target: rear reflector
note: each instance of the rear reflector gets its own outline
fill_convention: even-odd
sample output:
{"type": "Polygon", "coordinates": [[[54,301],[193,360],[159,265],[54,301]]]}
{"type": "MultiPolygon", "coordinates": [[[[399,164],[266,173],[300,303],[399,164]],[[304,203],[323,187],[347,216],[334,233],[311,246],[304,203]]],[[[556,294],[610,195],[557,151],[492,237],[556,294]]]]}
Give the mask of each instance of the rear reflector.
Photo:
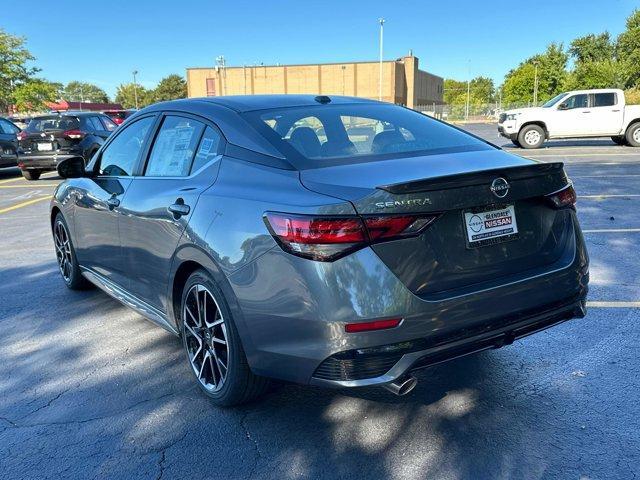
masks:
{"type": "Polygon", "coordinates": [[[368,331],[381,330],[393,328],[397,327],[401,323],[402,319],[386,319],[384,320],[379,320],[367,322],[359,323],[350,323],[345,325],[345,331],[348,333],[352,333],[368,331]]]}
{"type": "Polygon", "coordinates": [[[79,139],[83,138],[85,134],[83,131],[77,130],[73,129],[75,130],[68,130],[63,132],[63,136],[70,139],[79,139]]]}
{"type": "Polygon", "coordinates": [[[547,196],[547,197],[555,208],[561,208],[570,207],[574,206],[577,200],[577,196],[572,184],[568,184],[565,188],[547,196]]]}
{"type": "Polygon", "coordinates": [[[285,251],[301,257],[322,261],[332,261],[373,243],[417,235],[438,217],[438,215],[375,216],[369,217],[349,216],[335,217],[313,216],[268,212],[264,216],[265,223],[271,234],[285,251]]]}

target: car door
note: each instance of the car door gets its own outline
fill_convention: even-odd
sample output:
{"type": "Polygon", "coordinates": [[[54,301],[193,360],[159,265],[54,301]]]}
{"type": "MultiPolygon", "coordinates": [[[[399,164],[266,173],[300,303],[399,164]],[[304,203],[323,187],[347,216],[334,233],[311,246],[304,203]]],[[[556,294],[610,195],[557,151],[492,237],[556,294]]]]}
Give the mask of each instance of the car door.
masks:
{"type": "Polygon", "coordinates": [[[603,92],[590,94],[591,109],[593,120],[590,125],[592,135],[601,135],[605,136],[618,134],[622,129],[624,117],[624,109],[616,92],[603,92]]]}
{"type": "Polygon", "coordinates": [[[592,119],[591,110],[589,106],[589,94],[575,94],[570,96],[561,102],[553,113],[553,121],[551,126],[549,124],[550,136],[554,137],[590,135],[591,130],[591,124],[592,119]]]}
{"type": "Polygon", "coordinates": [[[9,121],[0,118],[0,167],[7,165],[15,165],[16,160],[17,142],[17,134],[20,130],[9,121]]]}
{"type": "Polygon", "coordinates": [[[150,150],[143,174],[135,177],[121,206],[120,233],[127,269],[136,274],[131,276],[130,292],[153,307],[166,311],[166,296],[171,264],[177,244],[187,225],[201,193],[215,181],[223,142],[221,134],[215,126],[202,119],[184,114],[172,113],[164,115],[150,150]]]}
{"type": "Polygon", "coordinates": [[[77,257],[80,265],[89,269],[124,288],[128,288],[128,277],[122,252],[119,232],[120,206],[126,195],[150,138],[150,134],[157,119],[154,114],[139,119],[129,125],[115,136],[88,167],[94,172],[93,176],[79,179],[72,197],[74,201],[74,228],[77,257]]]}

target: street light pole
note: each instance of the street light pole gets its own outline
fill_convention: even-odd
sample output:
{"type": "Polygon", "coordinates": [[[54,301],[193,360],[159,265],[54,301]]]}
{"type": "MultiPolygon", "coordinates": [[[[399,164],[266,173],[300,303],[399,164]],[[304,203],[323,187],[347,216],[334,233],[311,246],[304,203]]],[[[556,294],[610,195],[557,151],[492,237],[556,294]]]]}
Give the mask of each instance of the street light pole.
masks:
{"type": "Polygon", "coordinates": [[[133,76],[134,92],[135,103],[135,107],[137,111],[138,108],[138,102],[137,89],[136,76],[138,73],[137,69],[132,72],[133,76]]]}
{"type": "Polygon", "coordinates": [[[383,86],[382,88],[383,78],[383,26],[385,21],[384,18],[379,18],[380,29],[379,40],[379,100],[382,101],[382,94],[383,86]]]}
{"type": "Polygon", "coordinates": [[[468,67],[468,71],[467,90],[466,98],[465,113],[465,121],[468,121],[469,116],[470,100],[470,61],[469,59],[468,67]]]}

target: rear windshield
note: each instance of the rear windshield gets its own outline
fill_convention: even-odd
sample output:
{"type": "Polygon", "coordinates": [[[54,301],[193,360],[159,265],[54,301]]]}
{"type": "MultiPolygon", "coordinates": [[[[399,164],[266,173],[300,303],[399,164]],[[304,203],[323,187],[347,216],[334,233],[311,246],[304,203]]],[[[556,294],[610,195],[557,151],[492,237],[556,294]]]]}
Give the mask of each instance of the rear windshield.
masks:
{"type": "Polygon", "coordinates": [[[46,117],[37,117],[31,120],[27,126],[26,130],[30,132],[38,132],[76,129],[80,126],[78,117],[62,116],[48,116],[46,117]]]}
{"type": "Polygon", "coordinates": [[[391,158],[488,149],[493,148],[483,141],[427,116],[409,109],[389,104],[345,104],[341,105],[323,105],[245,112],[244,117],[298,168],[309,168],[387,159],[391,158]]]}
{"type": "Polygon", "coordinates": [[[128,117],[127,112],[123,111],[109,111],[105,113],[112,118],[125,119],[128,117]]]}

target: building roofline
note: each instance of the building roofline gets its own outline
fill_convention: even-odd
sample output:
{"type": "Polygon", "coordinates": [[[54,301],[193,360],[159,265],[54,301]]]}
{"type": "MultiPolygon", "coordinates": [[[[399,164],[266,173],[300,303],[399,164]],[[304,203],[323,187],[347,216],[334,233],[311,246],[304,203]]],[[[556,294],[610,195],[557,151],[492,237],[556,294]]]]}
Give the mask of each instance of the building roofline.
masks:
{"type": "MultiPolygon", "coordinates": [[[[363,64],[378,64],[380,60],[373,60],[369,61],[356,61],[334,62],[312,63],[277,64],[230,66],[222,67],[226,69],[259,68],[288,67],[314,66],[329,65],[340,65],[363,64]]],[[[216,66],[211,66],[207,67],[186,67],[186,70],[207,70],[216,69],[216,66]]],[[[403,59],[409,57],[403,57],[393,60],[383,60],[383,63],[397,63],[402,62],[403,59]]]]}

